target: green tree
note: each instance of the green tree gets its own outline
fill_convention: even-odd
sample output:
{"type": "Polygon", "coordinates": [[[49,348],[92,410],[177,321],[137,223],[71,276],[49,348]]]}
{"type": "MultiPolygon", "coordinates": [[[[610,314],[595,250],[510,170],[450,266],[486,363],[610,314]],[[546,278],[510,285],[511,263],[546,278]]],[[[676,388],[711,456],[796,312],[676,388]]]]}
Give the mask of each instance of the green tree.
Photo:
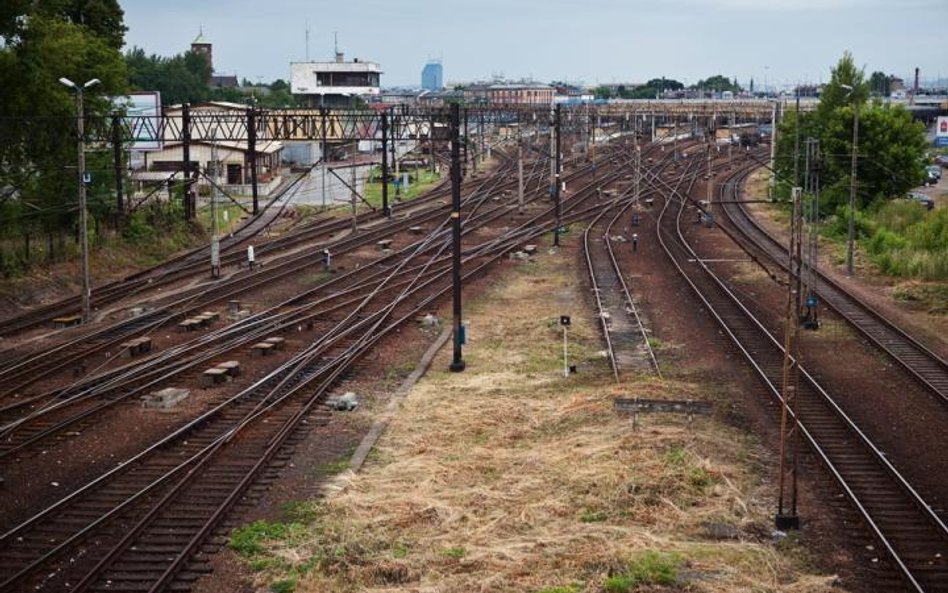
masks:
{"type": "Polygon", "coordinates": [[[794,151],[796,131],[799,125],[801,140],[810,137],[820,140],[821,160],[820,180],[823,197],[821,201],[823,212],[831,212],[848,201],[855,110],[859,109],[859,128],[857,174],[858,183],[857,206],[861,208],[874,201],[897,197],[921,183],[923,176],[922,160],[925,149],[924,126],[912,120],[910,113],[901,106],[890,106],[879,103],[867,104],[869,85],[865,83],[863,73],[855,67],[851,54],[847,52],[832,70],[831,80],[823,89],[817,109],[813,112],[797,114],[789,110],[781,122],[778,134],[776,168],[781,184],[781,195],[788,197],[796,159],[801,179],[804,167],[802,156],[795,158],[794,151]]]}
{"type": "MultiPolygon", "coordinates": [[[[911,114],[901,105],[876,104],[860,108],[857,169],[857,207],[862,208],[874,201],[900,196],[923,182],[924,174],[922,160],[925,150],[924,125],[913,120],[911,114]]],[[[847,203],[850,183],[854,109],[850,106],[842,106],[828,116],[822,123],[821,148],[824,154],[821,176],[828,207],[847,203]]]]}
{"type": "Polygon", "coordinates": [[[823,88],[820,94],[820,99],[817,110],[819,120],[824,121],[838,108],[844,105],[864,104],[870,94],[865,81],[864,71],[856,67],[851,53],[847,51],[834,68],[831,69],[831,79],[823,88]]]}
{"type": "MultiPolygon", "coordinates": [[[[75,112],[75,93],[58,82],[62,76],[80,84],[97,77],[102,83],[85,91],[85,111],[88,130],[92,135],[111,107],[108,97],[124,93],[126,89],[126,70],[112,36],[98,36],[94,26],[74,23],[64,11],[71,3],[34,2],[12,3],[0,14],[0,28],[3,32],[3,43],[0,50],[0,128],[0,187],[11,188],[20,205],[3,213],[16,212],[20,219],[3,221],[6,228],[18,228],[26,240],[33,231],[45,231],[50,247],[54,245],[53,237],[76,227],[77,211],[75,112]]],[[[114,17],[121,23],[121,10],[114,17]]]]}
{"type": "Polygon", "coordinates": [[[203,56],[190,51],[167,58],[156,55],[147,56],[142,49],[134,47],[125,53],[125,60],[128,67],[128,76],[131,87],[136,90],[160,91],[163,105],[205,101],[212,97],[212,91],[208,85],[211,75],[210,67],[203,56]]]}
{"type": "Polygon", "coordinates": [[[124,13],[116,0],[4,0],[0,9],[0,37],[11,39],[19,37],[31,26],[31,20],[38,18],[50,20],[63,20],[86,30],[93,36],[105,42],[110,47],[117,51],[124,45],[124,34],[127,29],[124,24],[124,13]]]}
{"type": "Polygon", "coordinates": [[[872,95],[884,97],[888,97],[890,93],[890,77],[881,71],[874,71],[869,78],[869,87],[872,95]]]}
{"type": "Polygon", "coordinates": [[[700,80],[690,88],[697,89],[708,90],[716,92],[730,91],[735,92],[739,92],[742,90],[740,86],[723,75],[714,75],[704,80],[700,80]]]}

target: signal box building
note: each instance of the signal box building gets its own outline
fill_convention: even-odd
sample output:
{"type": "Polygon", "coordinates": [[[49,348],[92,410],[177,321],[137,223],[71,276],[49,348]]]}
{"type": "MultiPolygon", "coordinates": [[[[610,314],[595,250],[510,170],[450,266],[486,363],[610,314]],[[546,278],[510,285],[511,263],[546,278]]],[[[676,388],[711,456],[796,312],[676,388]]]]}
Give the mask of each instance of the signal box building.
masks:
{"type": "Polygon", "coordinates": [[[345,62],[343,53],[337,52],[334,62],[291,62],[291,92],[303,99],[304,106],[309,107],[346,108],[356,106],[357,98],[367,102],[380,95],[380,66],[372,62],[365,62],[355,59],[351,62],[345,62]]]}

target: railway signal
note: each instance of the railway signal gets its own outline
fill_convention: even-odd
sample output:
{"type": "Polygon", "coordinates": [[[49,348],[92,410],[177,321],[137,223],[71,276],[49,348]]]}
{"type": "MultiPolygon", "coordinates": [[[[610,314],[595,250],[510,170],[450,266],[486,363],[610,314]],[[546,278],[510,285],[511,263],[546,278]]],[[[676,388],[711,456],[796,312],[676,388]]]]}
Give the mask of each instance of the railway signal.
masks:
{"type": "Polygon", "coordinates": [[[568,361],[568,329],[571,324],[571,318],[567,315],[561,315],[559,319],[559,324],[563,329],[563,345],[564,367],[564,377],[568,377],[570,373],[570,367],[568,361]]]}

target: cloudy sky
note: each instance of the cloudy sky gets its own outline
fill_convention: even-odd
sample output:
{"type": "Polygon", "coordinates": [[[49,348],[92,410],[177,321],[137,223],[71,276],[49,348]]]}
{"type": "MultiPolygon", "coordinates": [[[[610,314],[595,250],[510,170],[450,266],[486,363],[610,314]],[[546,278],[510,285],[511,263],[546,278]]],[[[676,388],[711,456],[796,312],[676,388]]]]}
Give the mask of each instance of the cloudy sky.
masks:
{"type": "Polygon", "coordinates": [[[847,49],[868,73],[878,69],[910,79],[918,66],[923,79],[948,78],[948,0],[333,0],[160,0],[120,0],[128,29],[126,43],[166,57],[186,50],[201,28],[213,47],[216,71],[257,82],[289,77],[289,62],[306,60],[306,32],[309,28],[309,58],[316,61],[332,58],[334,32],[346,57],[378,62],[383,69],[382,86],[419,85],[421,69],[428,58],[442,58],[446,83],[488,78],[494,75],[586,82],[638,82],[665,75],[690,84],[716,73],[738,78],[743,86],[753,76],[757,88],[828,79],[830,68],[847,49]]]}

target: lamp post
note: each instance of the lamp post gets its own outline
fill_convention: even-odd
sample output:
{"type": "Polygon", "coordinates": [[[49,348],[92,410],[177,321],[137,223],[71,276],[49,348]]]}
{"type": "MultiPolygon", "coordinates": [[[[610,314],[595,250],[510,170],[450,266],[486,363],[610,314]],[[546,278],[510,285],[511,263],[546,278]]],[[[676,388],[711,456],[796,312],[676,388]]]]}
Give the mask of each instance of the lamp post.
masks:
{"type": "Polygon", "coordinates": [[[84,145],[84,118],[83,95],[84,90],[101,83],[99,79],[92,79],[80,86],[64,77],[59,79],[60,83],[72,89],[76,93],[77,111],[78,165],[79,199],[81,256],[82,279],[81,304],[81,319],[84,324],[90,321],[90,310],[91,290],[89,264],[87,225],[86,188],[84,145]]]}
{"type": "Polygon", "coordinates": [[[852,276],[854,272],[855,209],[857,166],[857,151],[859,116],[859,104],[854,87],[849,85],[842,84],[841,87],[849,90],[850,97],[853,101],[854,116],[853,131],[853,138],[851,162],[851,177],[849,201],[848,226],[847,251],[847,275],[852,276]]]}

